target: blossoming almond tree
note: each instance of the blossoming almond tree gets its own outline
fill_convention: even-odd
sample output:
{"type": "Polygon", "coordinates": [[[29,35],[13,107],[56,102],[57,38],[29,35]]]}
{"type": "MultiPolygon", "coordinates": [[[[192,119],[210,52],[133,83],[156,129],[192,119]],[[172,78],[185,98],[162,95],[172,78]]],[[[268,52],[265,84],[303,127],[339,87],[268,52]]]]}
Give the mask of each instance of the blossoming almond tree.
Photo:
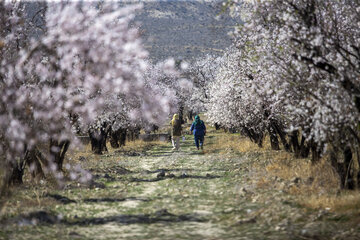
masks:
{"type": "Polygon", "coordinates": [[[259,66],[253,63],[253,59],[248,59],[248,52],[239,50],[235,47],[230,47],[223,57],[223,62],[218,70],[215,82],[211,84],[210,93],[210,100],[208,104],[208,113],[209,121],[230,129],[237,129],[256,143],[261,146],[266,132],[268,130],[273,149],[279,150],[279,143],[277,135],[279,135],[286,149],[289,148],[285,138],[284,126],[280,120],[279,111],[280,107],[275,98],[270,97],[269,95],[263,94],[264,90],[267,86],[266,84],[267,75],[257,67],[259,66]]]}
{"type": "Polygon", "coordinates": [[[236,43],[239,50],[245,53],[255,66],[256,64],[264,77],[250,84],[257,89],[258,93],[269,98],[276,99],[275,103],[279,103],[278,113],[288,129],[294,152],[298,144],[297,134],[302,134],[302,142],[311,148],[313,161],[317,162],[326,148],[331,152],[331,163],[339,174],[342,186],[350,188],[354,185],[356,176],[353,161],[358,161],[359,134],[358,129],[359,109],[359,83],[360,37],[359,22],[360,3],[356,1],[292,0],[282,1],[248,1],[240,5],[235,1],[232,9],[240,16],[245,16],[246,23],[243,27],[239,27],[236,34],[238,38],[236,43]]]}
{"type": "MultiPolygon", "coordinates": [[[[143,49],[137,29],[129,27],[129,22],[133,19],[137,6],[121,8],[112,3],[105,3],[101,5],[85,2],[63,3],[48,3],[45,19],[46,27],[45,33],[36,40],[32,40],[26,44],[16,40],[22,39],[26,24],[20,7],[9,2],[0,2],[1,46],[0,93],[1,97],[0,110],[0,148],[1,164],[8,169],[12,169],[16,172],[21,170],[27,157],[41,144],[50,142],[49,155],[43,165],[46,169],[57,172],[60,179],[63,175],[56,170],[61,169],[65,153],[71,140],[75,140],[72,120],[80,118],[84,126],[93,122],[98,113],[104,108],[108,94],[121,96],[125,99],[132,98],[140,99],[137,113],[141,113],[142,117],[151,120],[154,112],[166,113],[168,100],[159,96],[164,104],[158,104],[153,101],[153,96],[148,96],[143,76],[147,66],[147,52],[143,49]]],[[[13,179],[13,174],[7,174],[6,184],[13,179]]]]}
{"type": "Polygon", "coordinates": [[[168,60],[157,64],[147,63],[147,67],[143,74],[144,96],[128,95],[109,93],[105,95],[104,107],[100,109],[95,120],[89,126],[79,127],[82,129],[86,129],[89,133],[91,139],[93,151],[98,154],[107,150],[106,144],[106,140],[109,136],[112,147],[116,148],[124,144],[125,134],[134,131],[138,131],[141,127],[147,131],[151,126],[164,124],[167,121],[169,113],[176,111],[178,100],[175,89],[175,84],[179,78],[179,74],[171,63],[169,64],[173,60],[168,60]],[[144,106],[147,102],[156,103],[160,106],[156,108],[150,106],[153,111],[145,111],[144,106]],[[152,98],[147,101],[143,99],[148,97],[152,98]]]}
{"type": "Polygon", "coordinates": [[[157,63],[153,65],[148,70],[146,77],[147,81],[147,85],[152,87],[158,94],[166,96],[170,99],[171,103],[170,108],[167,108],[171,114],[178,113],[180,118],[183,119],[183,114],[184,108],[188,99],[189,99],[193,89],[193,83],[187,77],[183,72],[186,72],[187,64],[183,63],[178,65],[173,59],[170,59],[165,61],[157,63]]]}
{"type": "Polygon", "coordinates": [[[217,72],[222,62],[222,59],[223,58],[211,55],[207,55],[195,60],[188,68],[183,71],[183,73],[188,79],[192,81],[193,87],[191,94],[186,100],[186,106],[189,112],[193,113],[197,113],[201,112],[206,111],[206,105],[209,100],[209,94],[210,84],[215,80],[217,72]]]}

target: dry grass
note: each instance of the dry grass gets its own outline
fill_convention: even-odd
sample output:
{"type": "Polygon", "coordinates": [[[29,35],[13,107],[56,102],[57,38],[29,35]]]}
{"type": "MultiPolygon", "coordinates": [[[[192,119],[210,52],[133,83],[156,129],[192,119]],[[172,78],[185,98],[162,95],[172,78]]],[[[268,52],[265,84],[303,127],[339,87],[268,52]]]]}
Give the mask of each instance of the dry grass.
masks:
{"type": "Polygon", "coordinates": [[[5,216],[6,217],[18,215],[22,213],[30,212],[35,210],[42,209],[46,209],[57,204],[55,200],[48,198],[43,197],[52,187],[48,185],[44,186],[32,186],[31,188],[22,186],[12,188],[11,193],[6,201],[4,201],[4,205],[0,211],[0,215],[1,217],[5,216]]]}
{"type": "Polygon", "coordinates": [[[266,166],[266,171],[271,175],[279,177],[285,180],[289,180],[296,177],[301,178],[303,182],[307,182],[307,184],[304,183],[302,187],[303,191],[299,191],[299,194],[306,195],[313,194],[324,191],[329,192],[333,191],[339,188],[339,180],[337,175],[329,163],[326,158],[322,159],[318,164],[313,165],[309,159],[295,159],[290,153],[282,152],[277,153],[279,154],[274,154],[272,159],[272,163],[266,166]]]}
{"type": "Polygon", "coordinates": [[[334,212],[341,212],[360,213],[360,193],[352,191],[344,191],[339,194],[332,194],[314,195],[304,198],[300,200],[301,204],[307,207],[317,209],[327,209],[334,212]]]}
{"type": "MultiPolygon", "coordinates": [[[[331,166],[327,157],[325,157],[317,164],[313,165],[309,159],[295,159],[291,153],[281,152],[271,152],[271,163],[267,165],[265,169],[269,177],[270,176],[276,176],[284,180],[289,186],[287,192],[297,197],[299,204],[305,207],[313,209],[326,209],[333,212],[342,213],[348,212],[355,213],[360,213],[360,192],[356,191],[340,191],[339,186],[339,179],[337,174],[331,166]],[[296,178],[302,178],[299,184],[290,184],[290,180],[296,178]]],[[[266,187],[269,185],[263,178],[258,181],[258,187],[266,187]]]]}
{"type": "Polygon", "coordinates": [[[281,151],[279,152],[272,152],[271,163],[266,166],[266,170],[268,174],[279,177],[285,180],[289,180],[297,177],[306,180],[313,179],[311,186],[313,191],[316,192],[321,188],[321,189],[330,191],[339,187],[339,181],[337,175],[329,163],[326,158],[322,159],[319,163],[315,164],[315,165],[311,163],[310,159],[295,159],[291,153],[281,151]]]}
{"type": "MultiPolygon", "coordinates": [[[[128,141],[124,147],[122,147],[123,150],[128,151],[134,150],[139,151],[144,151],[148,149],[153,146],[158,145],[169,145],[169,143],[164,141],[156,141],[146,142],[141,140],[138,140],[134,141],[128,141]]],[[[110,145],[109,151],[111,152],[113,150],[118,150],[116,149],[112,149],[110,145]]]]}
{"type": "Polygon", "coordinates": [[[256,185],[258,188],[268,188],[270,185],[271,181],[268,180],[270,179],[263,177],[261,177],[261,178],[257,180],[256,185]]]}
{"type": "Polygon", "coordinates": [[[297,197],[299,204],[312,209],[328,209],[335,212],[345,212],[347,211],[360,212],[360,194],[358,191],[344,192],[340,192],[339,185],[339,179],[337,174],[333,169],[326,156],[318,163],[314,165],[309,159],[296,159],[293,154],[283,151],[272,151],[269,139],[265,139],[263,148],[259,148],[256,144],[245,138],[237,134],[225,134],[218,131],[211,131],[210,133],[215,136],[210,144],[206,148],[206,152],[213,153],[227,154],[256,152],[261,153],[260,161],[255,163],[254,167],[261,171],[264,171],[264,163],[266,163],[265,168],[266,174],[258,179],[257,178],[256,185],[259,188],[272,188],[274,185],[271,178],[275,176],[285,182],[287,192],[297,197]],[[291,184],[291,180],[297,178],[301,179],[298,184],[291,184]]]}
{"type": "MultiPolygon", "coordinates": [[[[158,145],[167,145],[170,143],[161,141],[155,141],[147,142],[140,140],[136,140],[134,141],[127,141],[125,146],[123,146],[119,148],[112,148],[110,144],[111,143],[107,143],[108,152],[104,152],[105,155],[109,154],[110,155],[114,154],[114,152],[119,151],[126,151],[124,152],[131,151],[142,152],[147,150],[153,146],[158,145]]],[[[72,161],[66,161],[69,162],[73,162],[73,160],[77,161],[80,157],[84,157],[87,159],[94,160],[98,160],[103,156],[101,155],[97,155],[92,152],[90,143],[80,148],[73,149],[67,153],[67,156],[71,156],[71,157],[67,159],[72,161]]]]}
{"type": "Polygon", "coordinates": [[[213,153],[227,154],[228,153],[238,153],[255,152],[259,152],[268,151],[270,148],[270,144],[266,140],[263,148],[259,148],[257,144],[254,143],[250,140],[240,135],[236,134],[228,134],[222,133],[224,134],[215,133],[214,135],[216,139],[212,141],[206,148],[206,152],[213,153]]]}
{"type": "MultiPolygon", "coordinates": [[[[44,178],[41,183],[36,183],[32,180],[29,172],[25,170],[24,181],[24,185],[17,187],[12,187],[10,196],[8,196],[7,201],[0,202],[0,217],[7,216],[5,217],[14,216],[26,212],[30,212],[37,209],[46,209],[57,204],[56,200],[42,197],[51,190],[59,190],[58,185],[55,179],[51,175],[47,175],[45,180],[44,178]]],[[[101,165],[101,161],[103,155],[97,155],[92,153],[90,143],[81,147],[69,150],[66,156],[65,164],[78,165],[76,164],[85,165],[87,167],[101,165]],[[84,157],[87,161],[81,161],[80,157],[84,157]]],[[[128,141],[124,147],[116,149],[111,148],[110,143],[107,144],[108,150],[104,155],[114,155],[116,150],[129,151],[134,151],[138,152],[145,151],[155,145],[166,145],[170,143],[157,141],[149,142],[145,142],[141,140],[134,141],[128,141]]],[[[119,158],[106,158],[110,161],[119,158]]],[[[67,176],[67,170],[64,169],[65,176],[67,176]]],[[[4,171],[0,171],[1,175],[4,171]]]]}

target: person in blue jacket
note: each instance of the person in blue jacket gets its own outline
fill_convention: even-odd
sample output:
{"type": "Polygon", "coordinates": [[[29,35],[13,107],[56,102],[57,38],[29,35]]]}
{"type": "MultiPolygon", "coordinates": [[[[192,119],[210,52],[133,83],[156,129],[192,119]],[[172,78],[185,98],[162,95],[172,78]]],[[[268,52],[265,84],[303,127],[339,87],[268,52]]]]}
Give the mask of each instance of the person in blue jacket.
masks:
{"type": "Polygon", "coordinates": [[[192,124],[190,130],[193,133],[196,146],[199,151],[199,145],[201,149],[203,149],[204,137],[206,134],[206,127],[204,123],[200,118],[197,114],[195,117],[195,121],[192,124]],[[200,145],[199,143],[200,141],[200,145]]]}

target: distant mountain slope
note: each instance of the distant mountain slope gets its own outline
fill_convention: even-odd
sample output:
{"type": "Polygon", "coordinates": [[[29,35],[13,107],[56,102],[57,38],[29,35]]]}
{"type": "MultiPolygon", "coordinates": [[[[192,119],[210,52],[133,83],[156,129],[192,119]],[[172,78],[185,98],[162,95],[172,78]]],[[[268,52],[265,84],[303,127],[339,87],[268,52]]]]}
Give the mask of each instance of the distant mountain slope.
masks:
{"type": "MultiPolygon", "coordinates": [[[[150,52],[150,58],[155,62],[163,60],[169,57],[180,59],[190,60],[204,55],[208,53],[220,55],[223,50],[231,44],[231,38],[227,34],[233,30],[236,23],[231,17],[226,14],[221,14],[221,6],[222,0],[207,1],[201,0],[183,1],[185,0],[119,0],[117,4],[122,5],[137,3],[142,3],[144,7],[142,10],[136,13],[135,21],[140,23],[141,27],[141,32],[146,49],[150,52]]],[[[25,3],[26,7],[27,18],[37,22],[35,25],[44,26],[44,21],[40,18],[39,9],[43,9],[47,4],[42,1],[30,1],[25,3]]],[[[33,37],[39,37],[43,31],[36,30],[31,33],[33,37]]],[[[97,2],[93,2],[94,6],[97,2]]]]}
{"type": "Polygon", "coordinates": [[[172,57],[179,59],[191,60],[207,53],[220,54],[227,47],[231,44],[231,39],[228,33],[232,31],[236,23],[232,18],[225,14],[221,14],[221,2],[217,1],[206,2],[204,1],[152,1],[150,2],[144,2],[144,9],[137,16],[135,20],[141,22],[142,33],[146,48],[149,50],[152,60],[157,61],[172,57]]]}

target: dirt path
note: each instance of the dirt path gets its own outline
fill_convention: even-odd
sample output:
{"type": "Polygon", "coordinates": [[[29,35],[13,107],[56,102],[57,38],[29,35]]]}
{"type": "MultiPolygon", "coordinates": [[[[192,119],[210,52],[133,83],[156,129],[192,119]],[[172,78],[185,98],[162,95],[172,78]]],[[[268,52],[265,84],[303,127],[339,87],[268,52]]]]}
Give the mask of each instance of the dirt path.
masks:
{"type": "MultiPolygon", "coordinates": [[[[172,151],[170,145],[156,145],[144,153],[127,156],[116,152],[100,157],[90,169],[95,177],[95,183],[90,188],[73,184],[68,185],[64,190],[54,190],[41,195],[45,202],[41,207],[29,209],[30,214],[25,214],[11,218],[4,223],[0,232],[0,239],[327,239],[337,235],[337,222],[329,220],[333,216],[329,213],[306,210],[296,205],[293,198],[282,191],[271,191],[257,188],[256,184],[262,173],[252,171],[252,163],[258,159],[258,155],[241,154],[225,155],[194,150],[191,137],[187,135],[187,140],[183,143],[180,151],[172,151]]],[[[207,144],[213,144],[214,136],[209,135],[207,144]]],[[[30,195],[35,193],[25,192],[30,195]]]]}

